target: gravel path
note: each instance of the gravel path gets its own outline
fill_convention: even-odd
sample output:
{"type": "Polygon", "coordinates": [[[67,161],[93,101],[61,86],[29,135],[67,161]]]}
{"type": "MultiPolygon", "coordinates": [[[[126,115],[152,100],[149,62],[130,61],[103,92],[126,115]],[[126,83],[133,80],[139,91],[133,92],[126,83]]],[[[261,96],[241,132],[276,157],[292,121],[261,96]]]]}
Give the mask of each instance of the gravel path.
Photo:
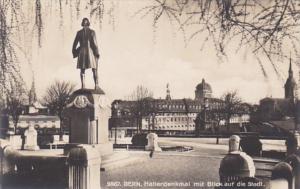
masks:
{"type": "MultiPolygon", "coordinates": [[[[208,182],[218,182],[218,170],[221,159],[217,157],[211,157],[209,158],[195,155],[189,156],[188,154],[184,155],[183,153],[179,154],[167,155],[163,153],[154,153],[153,157],[142,163],[131,165],[117,169],[114,169],[109,171],[101,172],[101,187],[109,189],[116,188],[198,188],[202,181],[204,186],[200,188],[214,188],[212,187],[207,187],[208,182]]],[[[139,154],[142,155],[149,155],[147,154],[139,154]]]]}

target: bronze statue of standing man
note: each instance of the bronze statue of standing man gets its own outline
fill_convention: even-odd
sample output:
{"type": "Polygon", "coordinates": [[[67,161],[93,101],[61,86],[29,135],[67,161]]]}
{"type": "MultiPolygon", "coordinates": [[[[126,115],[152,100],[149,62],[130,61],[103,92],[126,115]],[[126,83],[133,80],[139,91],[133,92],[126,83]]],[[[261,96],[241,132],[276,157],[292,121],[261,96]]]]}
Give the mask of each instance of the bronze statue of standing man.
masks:
{"type": "Polygon", "coordinates": [[[82,88],[85,88],[85,69],[93,68],[92,69],[95,86],[95,89],[99,88],[98,81],[98,69],[97,71],[98,65],[99,53],[97,45],[96,36],[95,31],[89,28],[90,24],[89,20],[87,18],[83,18],[81,25],[83,28],[77,32],[73,45],[72,49],[73,57],[74,58],[78,57],[77,62],[77,69],[80,69],[80,76],[81,80],[82,88]],[[77,46],[79,42],[79,47],[77,47],[77,46]]]}

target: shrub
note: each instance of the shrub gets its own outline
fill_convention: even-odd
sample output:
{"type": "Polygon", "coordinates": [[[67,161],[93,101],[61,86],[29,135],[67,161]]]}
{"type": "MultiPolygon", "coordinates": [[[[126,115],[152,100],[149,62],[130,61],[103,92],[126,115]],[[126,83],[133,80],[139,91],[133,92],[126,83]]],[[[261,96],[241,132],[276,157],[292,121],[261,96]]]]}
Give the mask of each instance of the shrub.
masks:
{"type": "Polygon", "coordinates": [[[146,133],[140,133],[142,134],[137,134],[133,136],[131,141],[133,146],[146,146],[148,144],[147,135],[146,133]]]}

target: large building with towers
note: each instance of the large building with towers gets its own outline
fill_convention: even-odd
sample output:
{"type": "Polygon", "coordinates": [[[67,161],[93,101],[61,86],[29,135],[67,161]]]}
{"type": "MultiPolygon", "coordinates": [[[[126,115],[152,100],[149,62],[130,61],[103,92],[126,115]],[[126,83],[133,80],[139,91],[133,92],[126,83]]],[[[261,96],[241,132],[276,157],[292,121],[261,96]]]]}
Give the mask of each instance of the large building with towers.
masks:
{"type": "MultiPolygon", "coordinates": [[[[121,138],[125,136],[131,136],[138,132],[151,131],[160,134],[170,135],[183,134],[194,134],[197,129],[196,119],[199,114],[200,113],[205,110],[220,109],[223,105],[223,101],[217,98],[213,98],[212,86],[203,79],[196,87],[194,100],[185,98],[181,99],[172,99],[170,90],[167,84],[166,97],[162,99],[147,98],[137,101],[114,100],[112,104],[112,114],[109,122],[111,134],[112,137],[117,137],[121,138]]],[[[249,116],[238,118],[233,116],[230,122],[249,122],[249,116]]],[[[206,127],[210,127],[208,123],[206,127]]]]}

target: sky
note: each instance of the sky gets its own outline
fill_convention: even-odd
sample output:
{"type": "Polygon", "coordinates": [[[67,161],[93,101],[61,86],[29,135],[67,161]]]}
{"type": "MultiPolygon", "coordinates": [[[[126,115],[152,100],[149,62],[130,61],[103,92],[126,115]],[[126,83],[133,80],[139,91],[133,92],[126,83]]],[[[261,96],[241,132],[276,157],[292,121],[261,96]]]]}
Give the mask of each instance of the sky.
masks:
{"type": "MultiPolygon", "coordinates": [[[[214,97],[220,97],[225,91],[236,90],[245,102],[254,103],[265,97],[276,97],[280,98],[284,96],[284,84],[288,71],[288,62],[278,62],[279,69],[284,79],[277,77],[268,61],[263,62],[269,74],[268,78],[264,77],[256,59],[249,49],[240,49],[237,53],[235,48],[228,52],[228,58],[222,62],[217,58],[216,53],[212,44],[208,44],[201,51],[201,45],[205,36],[199,35],[186,45],[183,35],[176,26],[170,24],[168,20],[164,18],[160,19],[155,32],[152,25],[153,17],[149,16],[143,17],[139,15],[133,16],[137,11],[145,5],[144,1],[128,0],[126,1],[110,1],[114,3],[113,16],[104,15],[101,30],[97,21],[91,21],[91,28],[95,30],[100,53],[99,75],[100,87],[105,91],[107,96],[111,101],[115,99],[122,99],[130,94],[138,85],[142,85],[153,91],[155,98],[166,98],[166,86],[169,82],[172,98],[194,98],[195,86],[201,82],[202,78],[211,85],[214,97]]],[[[58,26],[59,17],[55,16],[55,10],[43,12],[46,16],[44,22],[42,48],[32,48],[32,59],[27,63],[22,63],[22,73],[28,88],[30,88],[34,72],[35,84],[38,97],[42,98],[47,87],[56,80],[63,80],[70,81],[76,84],[76,88],[80,89],[80,82],[79,71],[76,67],[76,59],[73,59],[71,51],[72,45],[76,32],[81,29],[81,21],[83,17],[89,17],[89,9],[83,10],[78,18],[70,13],[65,5],[64,16],[64,28],[62,32],[58,26]]],[[[86,70],[86,76],[87,88],[93,88],[92,70],[86,70]]],[[[294,75],[298,82],[298,70],[294,65],[294,75]]],[[[106,5],[108,11],[111,4],[106,5]]]]}

